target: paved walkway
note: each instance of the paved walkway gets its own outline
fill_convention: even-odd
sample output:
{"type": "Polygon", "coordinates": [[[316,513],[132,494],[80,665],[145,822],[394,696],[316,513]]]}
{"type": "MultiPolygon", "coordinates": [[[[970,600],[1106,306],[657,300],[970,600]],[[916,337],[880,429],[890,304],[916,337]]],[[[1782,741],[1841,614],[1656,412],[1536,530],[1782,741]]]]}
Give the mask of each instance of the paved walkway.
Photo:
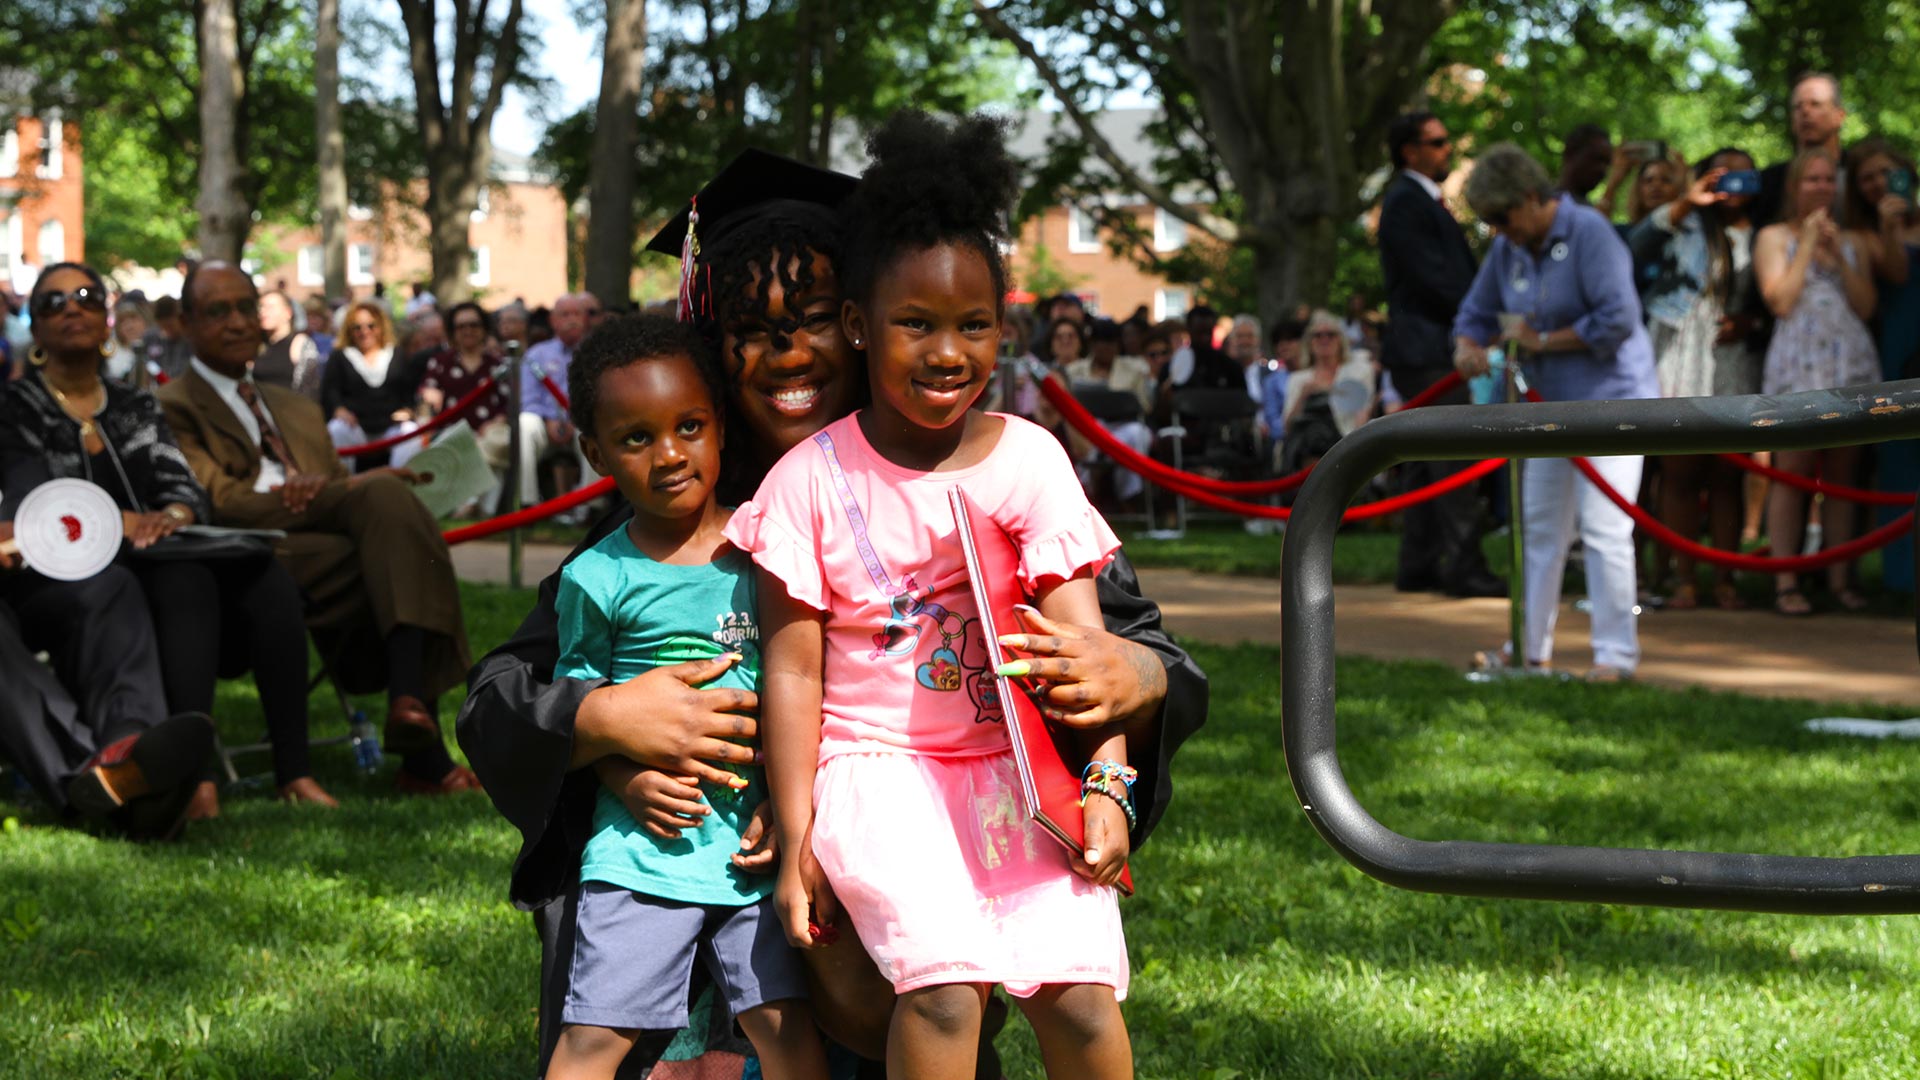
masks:
{"type": "MultiPolygon", "coordinates": [[[[1829,614],[1794,621],[1761,611],[1731,613],[1701,608],[1690,612],[1654,612],[1641,617],[1642,681],[1662,686],[1699,686],[1771,697],[1874,702],[1920,709],[1920,659],[1916,655],[1913,623],[1906,620],[1829,614]]],[[[1506,637],[1509,610],[1504,600],[1456,600],[1430,594],[1399,594],[1388,586],[1341,586],[1336,589],[1336,648],[1339,653],[1388,659],[1419,658],[1465,667],[1475,649],[1498,646],[1506,637]]],[[[1280,589],[1276,579],[1214,575],[1174,569],[1142,569],[1144,591],[1160,603],[1169,629],[1178,634],[1218,644],[1280,642],[1280,589]]],[[[463,579],[498,583],[506,581],[506,544],[474,543],[454,547],[456,568],[463,579]]],[[[1563,667],[1579,672],[1589,665],[1588,618],[1567,605],[1562,611],[1555,644],[1563,667]]],[[[523,580],[530,586],[557,567],[567,548],[531,543],[525,551],[523,580]]]]}

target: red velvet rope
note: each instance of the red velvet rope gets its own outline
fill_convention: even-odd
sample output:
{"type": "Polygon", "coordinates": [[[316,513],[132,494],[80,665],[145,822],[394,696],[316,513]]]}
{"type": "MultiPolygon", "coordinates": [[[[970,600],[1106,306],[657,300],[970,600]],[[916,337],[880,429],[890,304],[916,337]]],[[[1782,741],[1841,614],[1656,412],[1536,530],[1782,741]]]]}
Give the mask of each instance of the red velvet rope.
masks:
{"type": "MultiPolygon", "coordinates": [[[[1038,381],[1041,391],[1069,423],[1118,464],[1167,489],[1208,506],[1246,516],[1285,520],[1291,515],[1287,508],[1244,502],[1191,483],[1193,476],[1142,454],[1122,442],[1088,413],[1056,378],[1049,376],[1038,381]]],[[[1436,497],[1472,482],[1498,469],[1504,459],[1489,459],[1416,490],[1376,502],[1348,508],[1343,515],[1344,521],[1354,521],[1388,514],[1436,497]]],[[[1421,398],[1437,396],[1431,387],[1421,398]]],[[[1444,392],[1447,379],[1435,385],[1444,392]]]]}
{"type": "MultiPolygon", "coordinates": [[[[1912,510],[1896,519],[1857,538],[1810,555],[1783,557],[1760,556],[1711,548],[1679,534],[1612,487],[1586,458],[1571,458],[1574,465],[1600,493],[1661,543],[1701,561],[1734,569],[1772,573],[1800,573],[1847,561],[1892,542],[1915,526],[1915,515],[1912,510]]],[[[1535,390],[1527,389],[1526,394],[1528,401],[1539,402],[1544,400],[1535,390]]]]}
{"type": "Polygon", "coordinates": [[[1718,455],[1720,459],[1744,470],[1756,473],[1767,478],[1802,490],[1870,505],[1911,507],[1915,500],[1915,493],[1880,492],[1829,483],[1762,464],[1743,454],[1728,453],[1718,455]]]}
{"type": "Polygon", "coordinates": [[[490,376],[456,402],[454,406],[444,411],[408,432],[385,437],[362,444],[337,449],[337,454],[342,457],[357,457],[387,449],[411,439],[417,438],[451,424],[476,405],[480,399],[494,387],[495,379],[490,376]]]}
{"type": "Polygon", "coordinates": [[[614,490],[615,485],[612,477],[604,477],[590,485],[515,512],[447,531],[442,536],[449,545],[482,538],[551,517],[596,499],[614,490]]]}
{"type": "Polygon", "coordinates": [[[549,375],[543,373],[539,377],[540,381],[563,410],[570,409],[570,401],[567,394],[559,388],[549,375]]]}

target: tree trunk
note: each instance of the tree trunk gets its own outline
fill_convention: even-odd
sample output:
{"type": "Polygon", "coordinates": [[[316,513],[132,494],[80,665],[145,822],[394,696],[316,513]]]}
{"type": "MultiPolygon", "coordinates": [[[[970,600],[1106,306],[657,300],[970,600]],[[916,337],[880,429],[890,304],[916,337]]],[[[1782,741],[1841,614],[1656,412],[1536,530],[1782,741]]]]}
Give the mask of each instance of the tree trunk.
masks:
{"type": "Polygon", "coordinates": [[[596,106],[594,138],[589,180],[589,222],[585,258],[585,287],[606,306],[622,304],[630,297],[634,258],[634,231],[635,153],[638,135],[637,107],[643,74],[646,29],[644,0],[606,0],[605,40],[600,95],[596,106]]]}
{"type": "Polygon", "coordinates": [[[325,295],[332,299],[349,296],[346,229],[348,202],[339,93],[340,0],[318,0],[315,67],[316,119],[316,142],[318,150],[318,204],[321,228],[325,295]]]}
{"type": "Polygon", "coordinates": [[[793,91],[787,106],[792,135],[792,155],[801,160],[811,160],[814,147],[813,128],[813,97],[816,70],[815,63],[816,9],[814,0],[798,0],[795,16],[795,58],[793,91]]]}
{"type": "Polygon", "coordinates": [[[426,207],[432,265],[430,287],[443,307],[469,298],[472,254],[469,237],[472,213],[477,209],[479,185],[488,173],[491,155],[490,128],[507,86],[515,76],[520,58],[519,30],[524,0],[512,0],[497,30],[485,26],[486,5],[455,4],[451,30],[453,62],[449,74],[447,94],[442,94],[436,0],[398,0],[408,37],[409,63],[415,89],[415,110],[428,174],[426,207]],[[492,62],[484,82],[479,78],[480,58],[491,48],[492,62]]]}
{"type": "Polygon", "coordinates": [[[199,216],[198,243],[203,258],[239,264],[251,225],[252,205],[247,196],[248,185],[247,170],[235,144],[245,92],[239,54],[237,0],[200,0],[197,10],[198,55],[200,70],[199,120],[201,148],[198,181],[200,192],[195,206],[199,216]]]}

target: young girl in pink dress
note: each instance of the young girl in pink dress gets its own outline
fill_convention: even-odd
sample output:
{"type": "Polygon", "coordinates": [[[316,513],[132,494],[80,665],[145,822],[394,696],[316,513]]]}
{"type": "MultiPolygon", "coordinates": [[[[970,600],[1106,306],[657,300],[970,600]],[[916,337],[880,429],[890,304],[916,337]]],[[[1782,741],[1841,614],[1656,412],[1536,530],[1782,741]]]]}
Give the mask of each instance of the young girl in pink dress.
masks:
{"type": "Polygon", "coordinates": [[[890,1077],[972,1078],[985,997],[996,983],[1016,997],[1035,1031],[1050,1077],[1131,1078],[1131,1049],[1119,1008],[1129,975],[1114,883],[1126,863],[1131,798],[1119,725],[1084,734],[1079,748],[1088,771],[1085,856],[1072,856],[1020,812],[1015,771],[947,494],[957,484],[1010,535],[1020,553],[1022,585],[1048,618],[1093,625],[1099,617],[1093,579],[1119,543],[1083,495],[1066,452],[1052,436],[1024,419],[971,409],[993,377],[1007,276],[998,245],[1017,182],[998,121],[976,116],[949,126],[920,113],[897,114],[869,143],[874,162],[853,199],[843,260],[843,332],[866,354],[872,404],[790,451],[731,520],[726,535],[758,563],[763,637],[762,736],[783,861],[774,900],[789,939],[799,948],[830,940],[841,909],[899,997],[886,1048],[890,1077]]]}

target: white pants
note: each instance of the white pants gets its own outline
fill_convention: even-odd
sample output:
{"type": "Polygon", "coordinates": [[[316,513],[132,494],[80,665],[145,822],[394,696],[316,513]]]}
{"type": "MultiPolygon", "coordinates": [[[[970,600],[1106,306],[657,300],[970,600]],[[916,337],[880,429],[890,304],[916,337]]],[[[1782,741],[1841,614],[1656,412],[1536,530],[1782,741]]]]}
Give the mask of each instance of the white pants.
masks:
{"type": "MultiPolygon", "coordinates": [[[[369,436],[359,424],[336,417],[329,420],[327,426],[330,439],[336,448],[361,445],[378,439],[413,431],[419,426],[416,422],[408,421],[397,423],[377,435],[369,436]]],[[[420,439],[405,440],[390,448],[388,465],[403,468],[425,445],[427,440],[424,436],[420,439]]],[[[360,472],[359,458],[348,458],[347,462],[350,472],[360,472]]]]}
{"type": "MultiPolygon", "coordinates": [[[[1536,662],[1551,661],[1565,562],[1576,531],[1584,546],[1585,572],[1591,609],[1591,638],[1595,663],[1633,673],[1639,658],[1636,615],[1637,584],[1632,519],[1598,491],[1567,459],[1531,459],[1522,464],[1526,660],[1536,662]]],[[[1598,473],[1629,501],[1637,499],[1643,465],[1642,456],[1589,458],[1598,473]]]]}
{"type": "MultiPolygon", "coordinates": [[[[1141,421],[1126,421],[1115,423],[1098,421],[1117,439],[1137,452],[1144,455],[1150,451],[1153,438],[1152,430],[1141,421]]],[[[1133,499],[1143,491],[1145,482],[1139,475],[1116,462],[1113,474],[1114,497],[1121,500],[1133,499]]],[[[1083,487],[1091,483],[1093,468],[1107,456],[1088,443],[1078,471],[1083,487]]]]}
{"type": "MultiPolygon", "coordinates": [[[[521,506],[531,506],[540,502],[538,462],[551,446],[545,418],[536,413],[522,412],[519,417],[521,439],[519,469],[521,506]]],[[[580,479],[576,487],[583,487],[597,480],[598,476],[586,460],[576,441],[569,448],[579,462],[580,479]]]]}

